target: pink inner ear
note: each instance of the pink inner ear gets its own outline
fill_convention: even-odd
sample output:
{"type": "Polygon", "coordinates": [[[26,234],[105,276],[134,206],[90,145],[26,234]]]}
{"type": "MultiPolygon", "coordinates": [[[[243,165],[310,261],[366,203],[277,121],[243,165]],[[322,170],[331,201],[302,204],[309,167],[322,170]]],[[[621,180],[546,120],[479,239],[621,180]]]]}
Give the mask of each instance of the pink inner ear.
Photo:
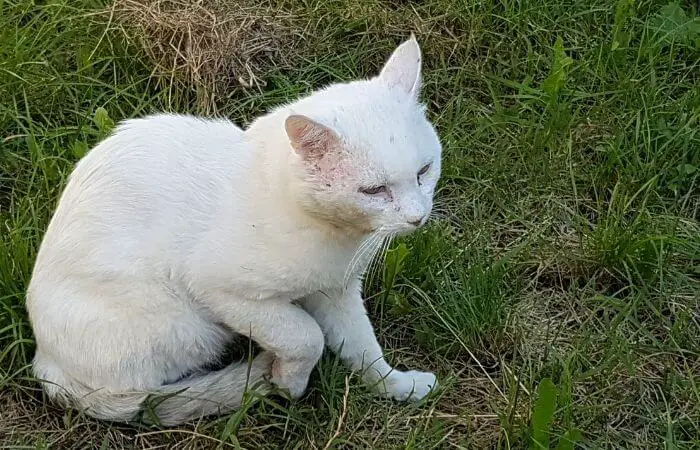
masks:
{"type": "Polygon", "coordinates": [[[342,144],[337,134],[331,129],[302,115],[290,115],[285,122],[285,128],[291,144],[294,149],[307,163],[309,168],[322,183],[329,184],[348,177],[351,171],[348,162],[342,149],[342,144]]]}
{"type": "Polygon", "coordinates": [[[285,128],[293,148],[306,160],[320,160],[333,147],[339,145],[339,140],[335,132],[327,127],[312,120],[307,117],[299,115],[290,115],[285,122],[285,128]]]}

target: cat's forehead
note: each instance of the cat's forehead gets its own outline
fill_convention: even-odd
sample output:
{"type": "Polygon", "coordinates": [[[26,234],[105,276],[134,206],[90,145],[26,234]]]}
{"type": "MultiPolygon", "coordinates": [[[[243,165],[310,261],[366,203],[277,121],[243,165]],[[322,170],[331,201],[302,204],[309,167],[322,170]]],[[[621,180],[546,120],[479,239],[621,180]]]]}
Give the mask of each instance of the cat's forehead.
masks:
{"type": "Polygon", "coordinates": [[[424,107],[404,93],[370,81],[357,81],[349,83],[334,85],[316,93],[297,105],[301,113],[305,113],[334,130],[339,134],[346,145],[349,156],[359,164],[370,164],[365,169],[375,168],[379,170],[391,172],[415,171],[417,165],[425,164],[429,160],[439,156],[440,146],[433,128],[426,118],[424,112],[424,107]]]}
{"type": "Polygon", "coordinates": [[[416,164],[422,164],[425,159],[440,151],[439,143],[432,127],[425,117],[422,108],[418,105],[394,104],[377,104],[348,121],[351,128],[342,133],[349,143],[356,151],[379,164],[391,164],[398,169],[405,164],[408,169],[413,170],[416,164]]]}
{"type": "Polygon", "coordinates": [[[411,98],[395,89],[389,89],[376,82],[365,80],[331,85],[298,102],[297,106],[321,119],[332,120],[328,125],[334,125],[342,127],[355,126],[357,122],[372,117],[376,119],[389,118],[407,114],[420,108],[411,98]]]}
{"type": "Polygon", "coordinates": [[[423,159],[433,152],[432,147],[424,142],[428,139],[423,135],[428,131],[427,124],[423,124],[410,115],[406,114],[402,116],[377,116],[364,118],[353,131],[344,133],[344,137],[350,148],[358,157],[364,158],[378,165],[394,167],[398,170],[403,166],[411,170],[423,159]]]}

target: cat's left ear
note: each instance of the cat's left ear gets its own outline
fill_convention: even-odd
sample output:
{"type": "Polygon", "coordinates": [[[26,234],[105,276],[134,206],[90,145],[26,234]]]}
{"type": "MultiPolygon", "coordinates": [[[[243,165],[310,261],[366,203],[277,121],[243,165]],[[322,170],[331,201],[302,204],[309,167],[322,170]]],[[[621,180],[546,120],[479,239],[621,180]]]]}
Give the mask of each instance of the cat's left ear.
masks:
{"type": "Polygon", "coordinates": [[[415,37],[412,33],[410,38],[396,48],[383,68],[378,78],[389,87],[399,87],[408,94],[417,99],[419,94],[421,81],[421,50],[415,37]]]}
{"type": "Polygon", "coordinates": [[[321,158],[333,148],[337,148],[340,144],[340,139],[336,132],[329,128],[305,116],[293,114],[288,117],[285,121],[285,130],[292,146],[296,152],[306,160],[317,160],[321,158]]]}

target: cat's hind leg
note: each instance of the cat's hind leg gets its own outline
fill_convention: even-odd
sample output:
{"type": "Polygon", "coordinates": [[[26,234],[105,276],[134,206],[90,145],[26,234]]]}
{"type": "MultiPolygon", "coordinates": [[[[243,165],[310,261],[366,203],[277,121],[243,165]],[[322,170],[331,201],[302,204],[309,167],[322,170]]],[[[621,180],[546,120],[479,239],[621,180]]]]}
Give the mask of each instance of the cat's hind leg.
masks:
{"type": "Polygon", "coordinates": [[[130,421],[150,407],[143,402],[152,395],[165,394],[165,399],[159,398],[152,410],[164,425],[171,425],[198,418],[204,415],[222,413],[239,407],[246,388],[262,384],[270,372],[272,357],[268,352],[255,357],[250,368],[246,361],[231,364],[217,371],[207,372],[204,367],[216,362],[233,336],[229,330],[213,321],[193,302],[184,301],[161,284],[136,280],[114,280],[76,283],[76,276],[61,282],[37,285],[30,291],[28,305],[34,327],[37,349],[33,364],[35,375],[51,398],[66,406],[76,407],[97,418],[120,421],[130,421]]]}

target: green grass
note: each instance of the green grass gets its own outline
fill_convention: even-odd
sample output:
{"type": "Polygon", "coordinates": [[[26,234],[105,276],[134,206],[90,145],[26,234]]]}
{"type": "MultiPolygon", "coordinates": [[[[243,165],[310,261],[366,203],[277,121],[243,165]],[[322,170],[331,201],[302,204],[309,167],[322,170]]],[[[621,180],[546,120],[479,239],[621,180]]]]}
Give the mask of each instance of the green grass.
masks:
{"type": "Polygon", "coordinates": [[[105,5],[89,0],[0,0],[0,445],[33,448],[206,448],[219,447],[273,448],[538,448],[533,439],[559,446],[580,429],[579,448],[698,448],[700,441],[700,21],[692,2],[573,0],[429,1],[369,0],[356,7],[353,0],[268,1],[293,13],[306,46],[288,63],[263,70],[264,88],[234,87],[214,99],[218,112],[243,125],[272,106],[327,83],[375,73],[394,46],[414,30],[425,52],[425,100],[444,144],[444,168],[435,220],[429,227],[393,245],[382,268],[368,283],[368,305],[381,340],[394,364],[436,370],[445,388],[422,405],[401,405],[375,398],[330,354],[324,357],[304,398],[292,403],[273,397],[255,401],[239,412],[174,429],[143,429],[99,422],[48,404],[28,372],[34,345],[23,302],[35,254],[64,182],[76,161],[109,130],[109,122],[162,110],[198,112],[197,86],[153,74],[153,64],[135,40],[126,40],[108,16],[92,14],[105,5]]]}

